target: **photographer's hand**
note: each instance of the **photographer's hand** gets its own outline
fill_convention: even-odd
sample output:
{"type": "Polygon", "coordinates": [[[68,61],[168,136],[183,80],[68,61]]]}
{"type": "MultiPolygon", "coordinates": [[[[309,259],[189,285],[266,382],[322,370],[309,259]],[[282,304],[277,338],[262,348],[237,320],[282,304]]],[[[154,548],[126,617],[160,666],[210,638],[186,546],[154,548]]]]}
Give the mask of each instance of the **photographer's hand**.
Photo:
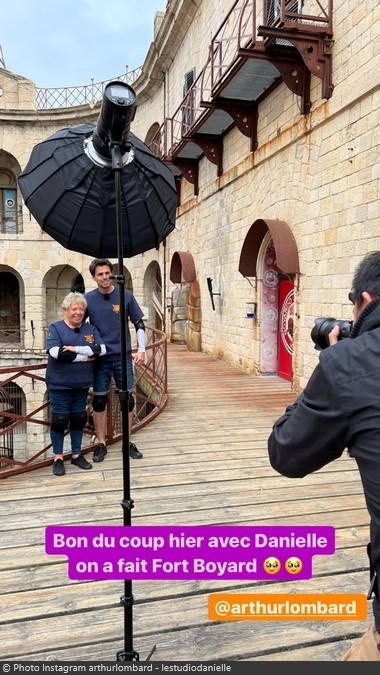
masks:
{"type": "Polygon", "coordinates": [[[341,330],[339,325],[335,325],[333,329],[331,331],[328,336],[330,346],[331,346],[337,343],[339,339],[339,337],[341,330]]]}

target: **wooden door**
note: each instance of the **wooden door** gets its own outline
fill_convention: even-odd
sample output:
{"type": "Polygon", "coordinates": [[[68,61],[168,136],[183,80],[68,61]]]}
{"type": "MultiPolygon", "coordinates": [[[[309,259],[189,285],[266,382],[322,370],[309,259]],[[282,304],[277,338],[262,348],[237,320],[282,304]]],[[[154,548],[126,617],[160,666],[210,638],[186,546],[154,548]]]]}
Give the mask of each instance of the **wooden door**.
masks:
{"type": "Polygon", "coordinates": [[[293,280],[286,278],[279,278],[279,313],[278,336],[278,369],[277,374],[285,379],[292,380],[293,376],[293,336],[294,314],[294,285],[293,280]]]}

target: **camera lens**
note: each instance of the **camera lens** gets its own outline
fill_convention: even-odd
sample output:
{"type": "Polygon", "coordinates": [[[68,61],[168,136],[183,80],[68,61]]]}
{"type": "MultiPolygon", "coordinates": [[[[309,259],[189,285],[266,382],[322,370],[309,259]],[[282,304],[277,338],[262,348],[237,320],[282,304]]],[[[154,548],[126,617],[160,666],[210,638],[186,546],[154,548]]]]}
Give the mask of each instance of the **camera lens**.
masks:
{"type": "Polygon", "coordinates": [[[340,328],[340,333],[338,337],[338,340],[349,337],[352,329],[352,322],[345,320],[338,320],[334,318],[319,317],[314,320],[315,324],[311,332],[311,338],[317,350],[322,350],[330,346],[328,335],[337,324],[340,328]]]}

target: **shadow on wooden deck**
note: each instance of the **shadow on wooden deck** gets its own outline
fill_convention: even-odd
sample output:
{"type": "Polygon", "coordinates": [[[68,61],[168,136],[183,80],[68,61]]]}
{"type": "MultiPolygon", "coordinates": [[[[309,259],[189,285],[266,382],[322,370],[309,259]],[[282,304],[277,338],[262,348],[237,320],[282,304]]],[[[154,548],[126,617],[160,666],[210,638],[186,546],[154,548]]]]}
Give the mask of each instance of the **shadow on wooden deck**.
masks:
{"type": "MultiPolygon", "coordinates": [[[[133,646],[143,662],[155,647],[152,660],[163,661],[207,660],[290,661],[337,661],[355,638],[361,635],[372,619],[370,603],[367,621],[209,621],[207,614],[208,595],[212,592],[293,593],[367,593],[368,578],[365,548],[368,537],[368,518],[356,465],[347,455],[313,475],[292,481],[276,474],[269,465],[266,443],[273,422],[295,397],[288,382],[275,377],[256,377],[228,364],[202,354],[189,353],[184,347],[170,345],[168,356],[169,404],[159,417],[132,437],[145,456],[140,460],[131,460],[132,525],[333,525],[336,529],[336,554],[314,558],[312,581],[263,581],[134,581],[133,646]]],[[[68,464],[65,477],[54,477],[49,467],[0,481],[0,660],[35,661],[115,661],[117,652],[124,649],[124,613],[120,603],[123,581],[73,581],[68,579],[66,557],[45,555],[44,541],[46,525],[120,525],[124,522],[121,504],[123,493],[120,445],[113,445],[104,462],[86,473],[68,464]]]]}

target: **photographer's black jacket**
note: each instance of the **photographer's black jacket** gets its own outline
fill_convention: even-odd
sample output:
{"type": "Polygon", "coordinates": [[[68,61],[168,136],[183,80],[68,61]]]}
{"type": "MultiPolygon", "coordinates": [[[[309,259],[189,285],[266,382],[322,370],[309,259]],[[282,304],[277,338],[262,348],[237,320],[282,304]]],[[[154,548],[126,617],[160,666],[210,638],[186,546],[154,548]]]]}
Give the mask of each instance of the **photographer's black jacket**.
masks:
{"type": "MultiPolygon", "coordinates": [[[[277,472],[288,477],[302,477],[321,468],[342,455],[343,451],[347,448],[351,457],[355,458],[359,469],[370,519],[371,561],[373,569],[377,571],[377,581],[380,577],[380,300],[376,299],[365,308],[354,328],[355,339],[344,339],[320,353],[319,362],[306,387],[295,403],[287,408],[284,415],[277,420],[268,441],[270,463],[277,472]]],[[[379,582],[376,591],[373,607],[377,632],[380,633],[380,613],[379,582]]]]}

